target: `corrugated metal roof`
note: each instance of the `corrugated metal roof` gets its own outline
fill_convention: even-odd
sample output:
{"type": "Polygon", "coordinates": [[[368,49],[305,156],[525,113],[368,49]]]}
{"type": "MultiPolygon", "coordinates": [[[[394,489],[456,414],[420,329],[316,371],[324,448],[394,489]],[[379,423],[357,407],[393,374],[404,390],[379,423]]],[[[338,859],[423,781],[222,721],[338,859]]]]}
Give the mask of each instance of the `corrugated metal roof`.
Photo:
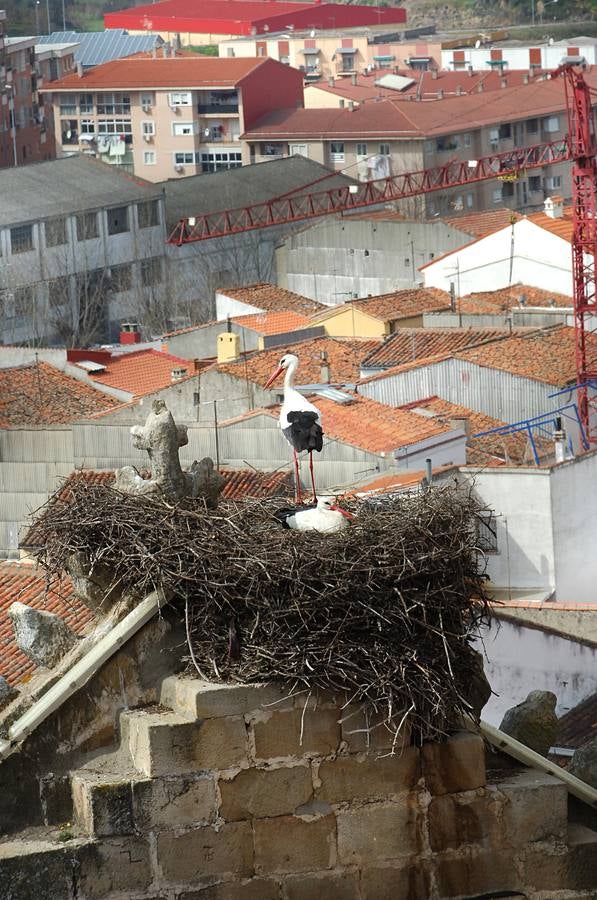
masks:
{"type": "Polygon", "coordinates": [[[79,46],[75,51],[75,60],[82,63],[83,68],[90,68],[109,61],[129,56],[136,53],[151,51],[154,46],[160,46],[165,42],[158,34],[136,35],[130,35],[125,29],[108,29],[102,32],[85,32],[79,33],[74,31],[54,32],[49,35],[44,35],[37,38],[37,44],[56,44],[77,42],[79,46]]]}

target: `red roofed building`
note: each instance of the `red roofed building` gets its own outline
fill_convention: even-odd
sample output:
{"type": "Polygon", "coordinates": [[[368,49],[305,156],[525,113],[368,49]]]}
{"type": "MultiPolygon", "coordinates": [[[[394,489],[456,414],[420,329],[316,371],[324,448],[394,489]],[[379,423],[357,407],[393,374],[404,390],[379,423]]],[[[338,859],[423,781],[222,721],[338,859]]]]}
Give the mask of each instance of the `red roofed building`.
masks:
{"type": "Polygon", "coordinates": [[[126,166],[128,170],[153,182],[195,174],[233,168],[249,162],[248,149],[239,142],[239,136],[261,117],[275,109],[300,105],[303,99],[302,76],[298,71],[270,59],[225,59],[189,55],[154,58],[143,56],[113,60],[81,73],[75,73],[50,84],[59,156],[76,152],[92,152],[105,162],[126,166]]]}
{"type": "Polygon", "coordinates": [[[144,33],[149,30],[159,33],[166,40],[180,40],[185,44],[204,44],[217,43],[223,39],[241,35],[264,34],[302,29],[331,29],[406,23],[406,11],[400,7],[352,6],[328,3],[307,3],[254,0],[166,0],[160,3],[133,7],[104,15],[105,28],[125,28],[131,33],[144,33]]]}
{"type": "Polygon", "coordinates": [[[125,401],[160,391],[174,384],[196,375],[194,363],[186,359],[152,349],[145,349],[135,352],[112,355],[110,351],[74,350],[67,350],[67,359],[85,371],[89,380],[98,386],[113,390],[116,396],[125,401]]]}

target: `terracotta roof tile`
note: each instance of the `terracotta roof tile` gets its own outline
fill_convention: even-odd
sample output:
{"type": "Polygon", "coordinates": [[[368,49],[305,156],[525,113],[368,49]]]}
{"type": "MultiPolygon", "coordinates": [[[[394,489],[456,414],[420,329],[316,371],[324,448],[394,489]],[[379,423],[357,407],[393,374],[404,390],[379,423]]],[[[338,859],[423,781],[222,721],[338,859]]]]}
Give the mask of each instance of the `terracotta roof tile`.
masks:
{"type": "Polygon", "coordinates": [[[350,301],[328,309],[311,318],[314,323],[325,320],[350,305],[382,321],[396,321],[402,318],[410,318],[428,311],[437,311],[450,307],[450,297],[448,293],[438,288],[412,288],[393,292],[364,299],[350,301]]]}
{"type": "Polygon", "coordinates": [[[570,242],[572,241],[573,231],[573,207],[564,208],[562,217],[556,218],[552,218],[541,211],[528,215],[528,220],[548,231],[570,242]]]}
{"type": "Polygon", "coordinates": [[[517,221],[523,217],[519,212],[505,208],[481,211],[472,213],[465,213],[459,216],[442,217],[444,222],[477,238],[484,236],[512,224],[513,221],[517,221]]]}
{"type": "Polygon", "coordinates": [[[232,321],[239,325],[264,335],[282,334],[310,326],[311,322],[309,316],[292,310],[280,310],[234,317],[232,321]]]}
{"type": "Polygon", "coordinates": [[[188,376],[193,376],[195,372],[193,362],[173,355],[152,349],[147,349],[115,356],[105,363],[105,371],[88,373],[91,380],[99,384],[104,384],[128,392],[134,396],[139,396],[154,392],[172,384],[172,378],[171,373],[174,368],[185,368],[188,376]]]}
{"type": "Polygon", "coordinates": [[[499,311],[506,311],[520,306],[520,298],[524,296],[524,305],[531,307],[551,307],[568,308],[573,305],[572,297],[544,289],[520,284],[491,291],[477,292],[466,295],[457,300],[457,309],[461,312],[469,314],[497,313],[499,311]]]}
{"type": "Polygon", "coordinates": [[[287,310],[306,315],[311,315],[325,309],[323,305],[306,297],[269,283],[258,283],[243,287],[217,289],[218,293],[265,311],[276,311],[287,310]]]}
{"type": "Polygon", "coordinates": [[[0,428],[27,426],[59,425],[72,423],[96,413],[114,408],[119,402],[92,386],[65,374],[48,363],[38,362],[16,367],[0,369],[0,428]]]}
{"type": "Polygon", "coordinates": [[[561,717],[558,724],[558,734],[556,742],[556,746],[576,749],[597,737],[597,693],[594,693],[561,717]]]}
{"type": "MultiPolygon", "coordinates": [[[[557,327],[532,332],[523,336],[513,335],[505,340],[487,344],[457,352],[455,356],[483,366],[499,369],[518,375],[559,387],[576,381],[575,340],[574,328],[566,326],[557,327]]],[[[587,339],[587,347],[592,354],[597,354],[597,335],[588,334],[587,339]]]]}
{"type": "Polygon", "coordinates": [[[289,471],[279,470],[271,473],[252,470],[251,469],[234,471],[223,468],[219,472],[225,477],[226,482],[221,495],[224,499],[237,501],[245,499],[283,496],[292,491],[292,477],[289,471]]]}
{"type": "Polygon", "coordinates": [[[492,340],[509,336],[510,331],[506,329],[444,328],[399,328],[388,337],[381,346],[363,360],[361,368],[387,368],[423,358],[446,354],[462,348],[492,340]]]}
{"type": "Polygon", "coordinates": [[[52,83],[51,91],[86,91],[110,89],[179,88],[209,87],[213,86],[232,87],[238,84],[250,73],[265,63],[267,59],[255,58],[223,58],[194,55],[190,56],[162,58],[132,57],[112,60],[86,71],[80,77],[76,72],[52,83]]]}
{"type": "MultiPolygon", "coordinates": [[[[367,340],[348,340],[320,337],[266,350],[230,363],[215,364],[211,368],[263,386],[278,364],[281,357],[287,352],[297,355],[299,359],[299,366],[296,378],[298,384],[321,384],[322,353],[326,353],[330,384],[354,383],[358,380],[361,360],[379,345],[379,341],[367,340]]],[[[280,385],[275,385],[272,390],[281,390],[280,385]]]]}
{"type": "Polygon", "coordinates": [[[21,683],[31,677],[36,668],[33,662],[19,650],[16,644],[11,620],[8,615],[8,609],[13,602],[18,601],[37,609],[59,615],[74,632],[81,634],[93,618],[91,611],[74,596],[72,584],[68,579],[46,592],[46,583],[44,574],[30,565],[10,563],[1,563],[0,568],[0,674],[13,686],[21,683]]]}

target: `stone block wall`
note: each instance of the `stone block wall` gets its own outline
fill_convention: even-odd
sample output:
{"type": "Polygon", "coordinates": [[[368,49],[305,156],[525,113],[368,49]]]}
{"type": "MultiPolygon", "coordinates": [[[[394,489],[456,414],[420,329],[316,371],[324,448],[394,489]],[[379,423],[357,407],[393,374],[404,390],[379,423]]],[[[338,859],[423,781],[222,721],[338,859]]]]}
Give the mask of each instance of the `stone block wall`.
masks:
{"type": "Polygon", "coordinates": [[[0,844],[0,897],[7,900],[276,900],[436,900],[502,892],[543,900],[557,896],[589,898],[597,885],[597,834],[584,826],[569,827],[566,788],[554,778],[524,768],[487,780],[485,747],[480,737],[460,731],[444,743],[411,747],[407,725],[397,736],[378,721],[368,721],[362,708],[330,695],[317,698],[287,697],[280,687],[220,687],[172,676],[163,682],[160,706],[127,711],[120,718],[120,747],[113,755],[89,762],[71,775],[75,837],[61,845],[54,832],[0,844]]]}

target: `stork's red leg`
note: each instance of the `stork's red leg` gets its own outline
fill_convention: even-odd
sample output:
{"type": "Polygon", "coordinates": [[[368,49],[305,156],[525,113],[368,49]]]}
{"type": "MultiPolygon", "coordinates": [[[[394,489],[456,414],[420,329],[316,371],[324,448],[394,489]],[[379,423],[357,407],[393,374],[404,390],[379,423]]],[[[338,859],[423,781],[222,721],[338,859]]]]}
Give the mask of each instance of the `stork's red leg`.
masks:
{"type": "Polygon", "coordinates": [[[301,495],[301,489],[299,471],[298,461],[297,454],[295,449],[293,449],[294,459],[295,481],[295,490],[296,502],[300,504],[302,502],[301,495]]]}
{"type": "Polygon", "coordinates": [[[313,496],[312,501],[317,504],[317,499],[315,486],[314,477],[313,462],[312,451],[309,451],[309,464],[311,476],[313,496]]]}

